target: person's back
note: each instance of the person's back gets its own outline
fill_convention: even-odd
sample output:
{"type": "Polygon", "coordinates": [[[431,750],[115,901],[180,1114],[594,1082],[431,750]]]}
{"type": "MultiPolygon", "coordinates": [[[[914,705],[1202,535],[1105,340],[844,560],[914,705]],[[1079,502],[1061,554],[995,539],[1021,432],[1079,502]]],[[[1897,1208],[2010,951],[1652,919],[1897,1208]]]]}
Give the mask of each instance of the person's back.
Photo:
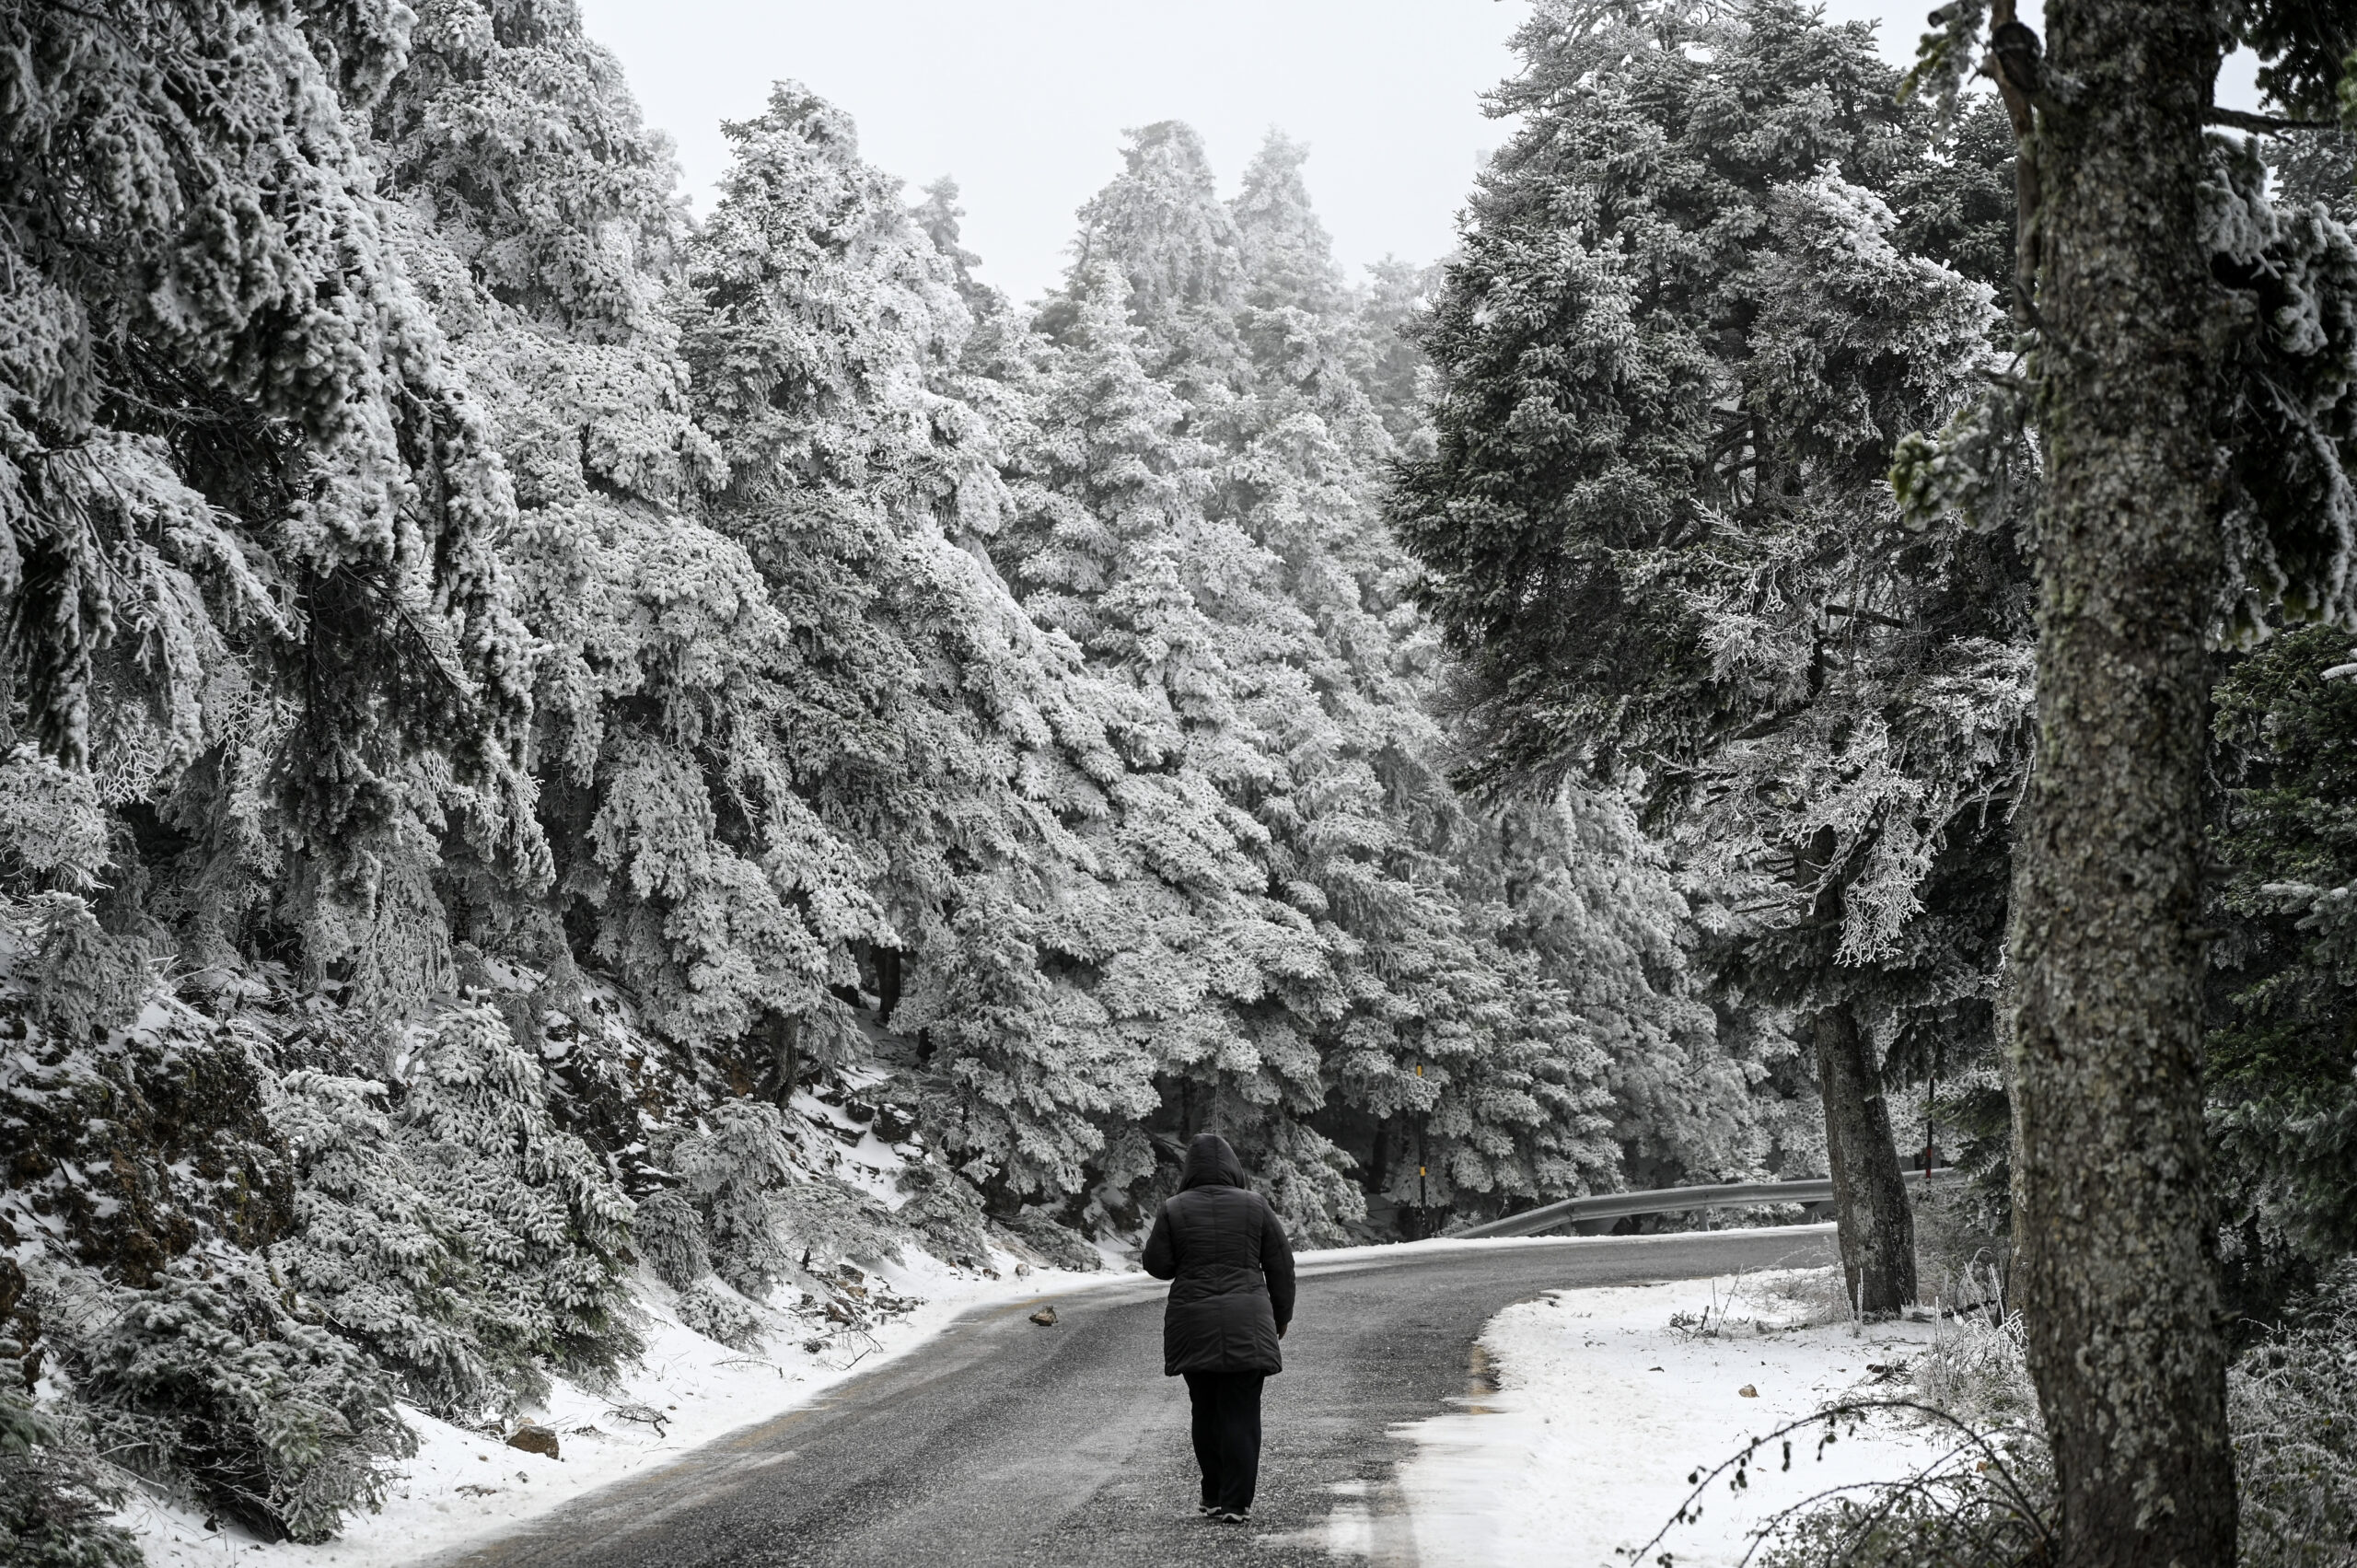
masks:
{"type": "Polygon", "coordinates": [[[1279,1345],[1293,1315],[1295,1291],[1292,1254],[1281,1225],[1268,1202],[1246,1188],[1240,1162],[1223,1137],[1203,1132],[1190,1146],[1179,1191],[1162,1205],[1144,1250],[1143,1264],[1154,1277],[1173,1280],[1165,1316],[1165,1372],[1187,1378],[1193,1412],[1193,1442],[1203,1477],[1202,1511],[1215,1517],[1241,1521],[1247,1515],[1256,1488],[1260,1437],[1260,1400],[1263,1378],[1283,1369],[1279,1345]]]}

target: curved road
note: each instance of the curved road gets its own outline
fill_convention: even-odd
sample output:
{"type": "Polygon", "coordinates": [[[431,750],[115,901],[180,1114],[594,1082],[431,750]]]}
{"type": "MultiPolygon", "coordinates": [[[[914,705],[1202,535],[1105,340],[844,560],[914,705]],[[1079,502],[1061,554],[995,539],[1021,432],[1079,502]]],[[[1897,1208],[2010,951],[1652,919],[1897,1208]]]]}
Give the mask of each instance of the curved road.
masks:
{"type": "Polygon", "coordinates": [[[1255,1568],[1330,1563],[1325,1521],[1346,1496],[1374,1514],[1374,1564],[1412,1568],[1415,1553],[1392,1472],[1411,1445],[1389,1434],[1395,1424],[1442,1413],[1469,1390],[1473,1342],[1497,1310],[1552,1288],[1684,1278],[1821,1261],[1826,1226],[1760,1232],[1503,1242],[1341,1253],[1302,1264],[1298,1315],[1285,1343],[1286,1372],[1268,1384],[1260,1494],[1247,1529],[1200,1521],[1183,1383],[1160,1376],[1161,1283],[1140,1276],[979,1309],[900,1358],[830,1389],[815,1401],[555,1510],[516,1534],[447,1562],[469,1568],[1158,1568],[1235,1563],[1243,1546],[1255,1568]],[[1056,1306],[1058,1326],[1037,1328],[1027,1315],[1043,1302],[1056,1306]]]}

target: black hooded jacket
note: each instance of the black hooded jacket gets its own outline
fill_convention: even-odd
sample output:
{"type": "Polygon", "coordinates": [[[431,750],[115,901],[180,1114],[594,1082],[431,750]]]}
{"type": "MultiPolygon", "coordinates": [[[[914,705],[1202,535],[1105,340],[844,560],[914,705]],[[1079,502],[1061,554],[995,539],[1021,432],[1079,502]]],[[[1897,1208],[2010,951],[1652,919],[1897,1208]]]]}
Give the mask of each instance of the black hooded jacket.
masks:
{"type": "Polygon", "coordinates": [[[1144,1267],[1153,1277],[1172,1280],[1165,1317],[1165,1375],[1192,1372],[1281,1372],[1278,1330],[1291,1320],[1295,1300],[1295,1268],[1289,1246],[1275,1213],[1263,1198],[1247,1189],[1240,1161],[1224,1137],[1205,1132],[1191,1140],[1178,1192],[1162,1204],[1143,1255],[1144,1267]]]}

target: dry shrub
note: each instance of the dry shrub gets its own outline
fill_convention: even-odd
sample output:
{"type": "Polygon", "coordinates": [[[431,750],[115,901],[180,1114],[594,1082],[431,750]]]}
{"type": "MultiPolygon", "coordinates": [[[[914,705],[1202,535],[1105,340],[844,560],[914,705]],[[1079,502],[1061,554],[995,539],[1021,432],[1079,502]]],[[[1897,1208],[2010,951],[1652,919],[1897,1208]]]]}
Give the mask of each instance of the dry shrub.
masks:
{"type": "Polygon", "coordinates": [[[2005,1311],[2012,1255],[2012,1240],[1998,1217],[1991,1214],[1986,1198],[1967,1182],[1952,1181],[1912,1189],[1920,1295],[1952,1314],[1980,1307],[2005,1311]]]}
{"type": "Polygon", "coordinates": [[[1783,1294],[1801,1307],[1797,1327],[1850,1326],[1853,1336],[1863,1331],[1864,1318],[1854,1300],[1848,1295],[1837,1240],[1829,1235],[1824,1238],[1824,1266],[1803,1272],[1783,1294]]]}
{"type": "Polygon", "coordinates": [[[2357,1260],[2344,1260],[2301,1318],[2250,1348],[2229,1374],[2229,1412],[2239,1489],[2241,1560],[2247,1568],[2350,1568],[2357,1563],[2357,1260]]]}
{"type": "Polygon", "coordinates": [[[1971,1427],[2015,1426],[2035,1429],[2040,1423],[2036,1391],[2027,1370],[2023,1325],[2018,1313],[1996,1319],[1979,1314],[1959,1318],[1941,1318],[1932,1343],[1912,1364],[1911,1376],[1918,1394],[1926,1404],[1971,1427]]]}
{"type": "MultiPolygon", "coordinates": [[[[1822,1495],[1778,1518],[1752,1556],[1764,1568],[1913,1568],[1928,1563],[1980,1568],[2033,1561],[2053,1543],[2051,1468],[2026,1367],[2019,1318],[1976,1315],[1943,1324],[1933,1346],[1913,1365],[1920,1402],[1891,1402],[1958,1434],[1946,1457],[1908,1478],[1822,1495]]],[[[2357,1568],[2357,1259],[2343,1261],[2298,1317],[2261,1340],[2229,1369],[2229,1408],[2240,1508],[2241,1568],[2357,1568]]],[[[1841,1407],[1817,1419],[1862,1418],[1864,1407],[1841,1407]]]]}
{"type": "Polygon", "coordinates": [[[1631,1558],[1646,1562],[1675,1562],[1676,1551],[1658,1552],[1678,1527],[1701,1516],[1707,1495],[1721,1486],[1738,1493],[1747,1489],[1751,1471],[1771,1465],[1789,1470],[1871,1423],[1902,1417],[1941,1427],[1949,1438],[1939,1458],[1899,1480],[1829,1487],[1770,1516],[1756,1531],[1741,1562],[1764,1568],[2011,1568],[2054,1561],[2053,1481],[2044,1443],[2031,1433],[1980,1431],[1920,1400],[1887,1399],[1843,1401],[1759,1437],[1715,1469],[1689,1473],[1690,1494],[1668,1525],[1631,1558]]]}

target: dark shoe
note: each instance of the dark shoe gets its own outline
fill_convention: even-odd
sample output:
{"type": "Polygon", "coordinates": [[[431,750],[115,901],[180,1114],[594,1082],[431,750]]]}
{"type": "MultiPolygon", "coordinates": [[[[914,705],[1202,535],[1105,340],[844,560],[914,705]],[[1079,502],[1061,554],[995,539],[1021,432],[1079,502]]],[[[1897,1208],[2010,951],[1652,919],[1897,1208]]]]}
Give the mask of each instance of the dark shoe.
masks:
{"type": "Polygon", "coordinates": [[[1237,1525],[1249,1523],[1248,1510],[1218,1509],[1211,1512],[1209,1516],[1215,1522],[1237,1525]]]}

